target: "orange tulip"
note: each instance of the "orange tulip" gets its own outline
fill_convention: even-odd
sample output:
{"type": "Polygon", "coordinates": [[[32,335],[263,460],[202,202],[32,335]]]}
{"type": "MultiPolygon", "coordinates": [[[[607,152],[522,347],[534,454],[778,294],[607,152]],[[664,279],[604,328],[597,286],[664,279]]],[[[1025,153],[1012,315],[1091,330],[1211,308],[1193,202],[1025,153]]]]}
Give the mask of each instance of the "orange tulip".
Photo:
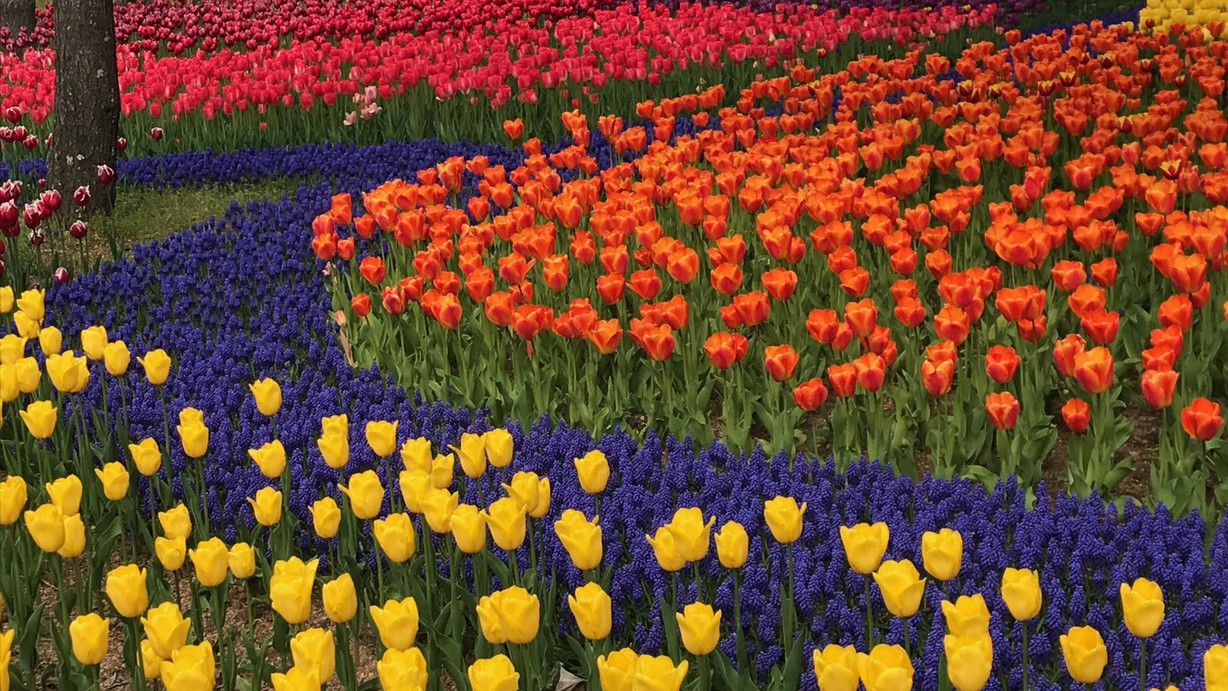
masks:
{"type": "Polygon", "coordinates": [[[1098,347],[1078,354],[1074,357],[1074,376],[1087,391],[1092,394],[1100,394],[1106,392],[1112,385],[1114,381],[1114,359],[1108,348],[1098,347]]]}
{"type": "Polygon", "coordinates": [[[799,360],[799,356],[793,348],[787,345],[769,346],[765,348],[765,367],[770,376],[778,383],[792,378],[799,360]]]}
{"type": "Polygon", "coordinates": [[[748,339],[740,334],[725,332],[716,332],[705,341],[704,349],[713,366],[722,371],[727,370],[742,359],[748,352],[748,339]]]}
{"type": "Polygon", "coordinates": [[[1223,420],[1220,405],[1202,397],[1196,399],[1182,411],[1181,420],[1183,428],[1189,436],[1200,441],[1207,442],[1214,438],[1218,433],[1223,424],[1223,420]]]}
{"type": "Polygon", "coordinates": [[[1013,347],[996,345],[990,348],[986,355],[986,371],[989,377],[999,384],[1004,384],[1013,378],[1021,362],[1021,358],[1013,347]]]}
{"type": "Polygon", "coordinates": [[[1061,409],[1063,419],[1070,430],[1076,434],[1081,434],[1086,431],[1090,424],[1091,410],[1090,405],[1086,402],[1080,399],[1072,398],[1061,409]]]}
{"type": "Polygon", "coordinates": [[[1141,386],[1143,397],[1151,407],[1158,410],[1167,408],[1171,405],[1175,396],[1176,388],[1179,378],[1179,374],[1171,369],[1163,369],[1157,370],[1149,369],[1144,371],[1141,380],[1141,386]]]}
{"type": "Polygon", "coordinates": [[[1011,392],[989,393],[986,397],[986,409],[990,420],[994,427],[1000,430],[1011,430],[1015,428],[1020,413],[1021,407],[1019,402],[1011,392]]]}

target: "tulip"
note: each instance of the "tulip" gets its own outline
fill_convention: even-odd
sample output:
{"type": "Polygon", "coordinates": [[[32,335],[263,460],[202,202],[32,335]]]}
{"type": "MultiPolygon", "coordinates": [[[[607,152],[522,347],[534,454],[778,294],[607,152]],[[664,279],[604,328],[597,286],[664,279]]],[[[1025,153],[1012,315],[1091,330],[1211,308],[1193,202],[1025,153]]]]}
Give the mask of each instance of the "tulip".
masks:
{"type": "Polygon", "coordinates": [[[640,656],[631,649],[622,649],[606,655],[599,656],[596,662],[599,678],[603,691],[630,691],[633,687],[640,656]]]}
{"type": "Polygon", "coordinates": [[[574,463],[579,479],[581,487],[587,494],[594,495],[602,493],[606,489],[610,475],[610,469],[608,461],[604,453],[594,449],[583,456],[575,459],[574,463]]]}
{"type": "Polygon", "coordinates": [[[431,480],[432,489],[445,489],[451,487],[454,481],[455,459],[454,453],[436,455],[432,460],[429,473],[431,480]]]}
{"type": "Polygon", "coordinates": [[[766,500],[764,504],[764,518],[775,540],[782,544],[789,544],[797,541],[801,535],[803,524],[803,517],[807,507],[807,503],[802,503],[800,508],[793,497],[782,497],[778,496],[770,500],[766,500]]]}
{"type": "Polygon", "coordinates": [[[74,475],[70,475],[47,484],[45,488],[51,501],[65,516],[79,514],[80,507],[83,491],[81,479],[74,475]]]}
{"type": "Polygon", "coordinates": [[[314,502],[310,508],[315,533],[322,539],[333,539],[338,533],[342,515],[340,509],[336,501],[330,497],[325,497],[314,502]]]}
{"type": "Polygon", "coordinates": [[[947,661],[947,673],[952,685],[956,691],[981,691],[987,683],[993,668],[993,657],[992,638],[987,635],[970,638],[947,635],[944,639],[944,648],[947,661]]]}
{"type": "Polygon", "coordinates": [[[377,664],[377,674],[383,689],[402,689],[411,690],[427,688],[428,680],[428,667],[425,659],[419,648],[412,648],[405,650],[388,649],[377,664]]]}
{"type": "Polygon", "coordinates": [[[585,585],[577,588],[573,594],[568,596],[568,604],[580,632],[586,639],[593,641],[603,640],[609,636],[612,626],[612,599],[598,583],[590,582],[585,585]]]}
{"type": "Polygon", "coordinates": [[[252,383],[249,387],[259,412],[266,417],[272,417],[279,412],[283,402],[281,389],[279,383],[270,378],[265,378],[252,383]]]}
{"type": "Polygon", "coordinates": [[[62,393],[79,393],[88,385],[89,377],[89,371],[86,358],[76,357],[72,350],[46,358],[46,367],[48,376],[56,390],[62,393]]]}
{"type": "Polygon", "coordinates": [[[401,457],[406,469],[429,474],[432,469],[432,461],[434,457],[430,440],[422,437],[407,440],[401,447],[401,457]]]}
{"type": "Polygon", "coordinates": [[[958,637],[971,638],[988,635],[989,629],[990,614],[982,594],[977,594],[972,596],[961,596],[953,603],[949,601],[942,601],[942,609],[946,622],[947,632],[958,637]]]}
{"type": "Polygon", "coordinates": [[[1089,393],[1094,395],[1106,392],[1112,385],[1114,381],[1114,361],[1112,355],[1108,349],[1102,346],[1074,355],[1074,376],[1089,393]]]}
{"type": "Polygon", "coordinates": [[[165,570],[174,572],[181,568],[187,556],[187,550],[186,539],[158,537],[155,540],[155,553],[160,563],[165,570]]]}
{"type": "Polygon", "coordinates": [[[1071,398],[1063,406],[1061,410],[1064,422],[1071,431],[1076,434],[1081,434],[1087,430],[1091,421],[1091,407],[1087,402],[1077,398],[1071,398]]]}
{"type": "Polygon", "coordinates": [[[829,644],[821,651],[817,650],[813,651],[812,659],[819,691],[857,691],[859,686],[858,653],[854,647],[829,644]]]}
{"type": "Polygon", "coordinates": [[[25,394],[33,394],[38,391],[42,380],[42,372],[37,360],[32,357],[25,357],[16,361],[13,365],[18,392],[25,394]]]}
{"type": "Polygon", "coordinates": [[[544,477],[539,479],[537,495],[537,502],[535,506],[528,510],[528,516],[535,519],[541,519],[549,512],[551,503],[551,482],[549,477],[544,477]]]}
{"type": "Polygon", "coordinates": [[[137,357],[138,362],[144,367],[147,380],[154,386],[161,386],[167,381],[171,365],[171,359],[163,349],[157,349],[146,353],[144,357],[137,357]]]}
{"type": "Polygon", "coordinates": [[[730,569],[738,569],[745,565],[748,556],[749,546],[749,538],[745,529],[741,524],[734,521],[730,521],[724,524],[715,536],[718,558],[723,567],[730,569]]]}
{"type": "Polygon", "coordinates": [[[254,498],[249,497],[247,501],[252,507],[254,517],[259,524],[266,527],[271,527],[277,525],[281,518],[283,502],[281,492],[270,488],[266,487],[258,490],[254,498]]]}
{"type": "Polygon", "coordinates": [[[190,424],[181,424],[176,427],[181,439],[183,451],[189,458],[196,459],[204,457],[208,450],[210,429],[203,422],[195,421],[190,424]]]}
{"type": "Polygon", "coordinates": [[[22,477],[15,475],[10,475],[0,482],[0,526],[6,526],[13,525],[20,517],[27,501],[28,490],[27,485],[22,477]]]}
{"type": "Polygon", "coordinates": [[[305,563],[297,557],[292,557],[288,560],[275,562],[269,586],[269,593],[271,604],[275,612],[291,625],[304,623],[311,614],[311,598],[318,562],[315,558],[305,563]]]}
{"type": "Polygon", "coordinates": [[[25,511],[24,518],[27,529],[38,547],[46,553],[55,553],[63,547],[65,540],[64,517],[62,512],[53,504],[49,503],[43,505],[32,511],[25,511]]]}
{"type": "MultiPolygon", "coordinates": [[[[466,476],[473,479],[480,478],[486,471],[487,461],[485,450],[485,436],[471,433],[466,433],[461,435],[460,446],[452,448],[460,458],[461,467],[466,476]]],[[[403,458],[405,453],[405,446],[402,450],[403,458]]]]}
{"type": "Polygon", "coordinates": [[[1218,644],[1208,648],[1204,654],[1203,659],[1204,670],[1203,674],[1206,684],[1206,691],[1223,691],[1228,688],[1228,645],[1218,644]]]}
{"type": "Polygon", "coordinates": [[[254,575],[256,568],[255,549],[248,543],[239,542],[229,548],[228,555],[228,568],[235,578],[244,580],[254,575]]]}
{"type": "Polygon", "coordinates": [[[15,298],[14,295],[14,290],[12,286],[4,286],[0,288],[0,313],[7,314],[13,310],[15,298]]]}
{"type": "Polygon", "coordinates": [[[800,358],[796,351],[790,345],[778,345],[765,347],[765,367],[770,377],[778,383],[792,378],[800,358]]]}
{"type": "Polygon", "coordinates": [[[907,652],[901,646],[881,644],[874,647],[869,654],[858,653],[858,669],[860,678],[867,691],[910,691],[913,683],[914,668],[907,652]]]}
{"type": "Polygon", "coordinates": [[[134,464],[142,476],[149,477],[155,475],[161,467],[162,461],[162,455],[157,443],[153,438],[147,438],[136,444],[129,444],[128,448],[134,464]]]}
{"type": "Polygon", "coordinates": [[[459,504],[450,518],[450,530],[458,549],[464,554],[476,554],[485,549],[487,540],[486,525],[481,513],[476,506],[468,504],[459,504]]]}
{"type": "Polygon", "coordinates": [[[646,691],[680,691],[689,667],[688,661],[683,661],[676,665],[672,659],[666,656],[651,656],[645,655],[638,658],[632,688],[638,691],[642,689],[646,691]]]}
{"type": "Polygon", "coordinates": [[[540,478],[534,473],[521,471],[515,474],[512,479],[511,484],[504,484],[503,488],[511,498],[515,500],[527,511],[536,507],[538,500],[538,493],[540,485],[540,478]]]}
{"type": "Polygon", "coordinates": [[[120,341],[116,341],[108,344],[104,347],[103,354],[104,365],[110,375],[117,377],[124,376],[129,368],[131,357],[130,351],[124,342],[120,341]]]}
{"type": "Polygon", "coordinates": [[[1008,568],[1003,572],[1001,587],[1001,595],[1011,614],[1017,621],[1024,622],[1029,621],[1039,615],[1042,604],[1042,594],[1040,588],[1038,573],[1029,569],[1020,569],[1008,568]]]}
{"type": "Polygon", "coordinates": [[[496,644],[499,639],[513,644],[526,645],[536,638],[540,622],[540,603],[537,596],[518,586],[514,586],[481,598],[477,610],[483,634],[491,644],[496,644]]]}
{"type": "Polygon", "coordinates": [[[520,675],[516,671],[512,662],[506,655],[501,654],[492,658],[476,660],[468,669],[467,674],[471,688],[486,691],[518,691],[520,675]]]}
{"type": "Polygon", "coordinates": [[[494,429],[485,433],[485,450],[489,464],[497,468],[505,468],[510,464],[514,451],[514,440],[510,432],[505,429],[494,429]]]}
{"type": "Polygon", "coordinates": [[[152,645],[149,640],[142,640],[140,644],[140,662],[144,676],[147,682],[153,680],[160,679],[162,674],[161,670],[163,659],[154,652],[152,645]]]}
{"type": "Polygon", "coordinates": [[[29,339],[37,337],[40,332],[41,326],[39,321],[32,319],[27,313],[18,311],[13,316],[13,320],[16,327],[18,335],[25,339],[29,339]]]}
{"type": "Polygon", "coordinates": [[[366,423],[365,434],[368,445],[376,455],[382,458],[390,456],[395,452],[398,422],[376,421],[366,423]]]}
{"type": "Polygon", "coordinates": [[[64,531],[65,539],[63,544],[57,553],[62,559],[74,559],[81,556],[84,552],[86,543],[85,526],[80,514],[73,514],[64,517],[64,531]]]}
{"type": "Polygon", "coordinates": [[[58,418],[58,410],[50,401],[35,401],[19,412],[24,425],[31,436],[37,439],[49,439],[54,432],[58,418]]]}
{"type": "Polygon", "coordinates": [[[1016,426],[1021,409],[1020,401],[1008,391],[987,394],[985,401],[987,413],[991,423],[997,430],[1013,430],[1016,426]]]}
{"type": "Polygon", "coordinates": [[[429,473],[416,470],[404,470],[399,475],[399,485],[407,510],[418,515],[422,512],[421,501],[428,493],[435,488],[429,473]]]}
{"type": "Polygon", "coordinates": [[[331,468],[339,470],[347,465],[350,457],[350,450],[348,438],[348,426],[342,426],[339,431],[333,431],[325,434],[317,440],[317,446],[326,464],[331,468]]]}
{"type": "Polygon", "coordinates": [[[1119,589],[1125,623],[1129,631],[1137,637],[1146,639],[1155,635],[1165,616],[1165,605],[1162,592],[1159,586],[1152,581],[1140,577],[1131,585],[1122,582],[1119,589]]]}
{"type": "Polygon", "coordinates": [[[248,454],[264,476],[270,479],[278,479],[284,471],[286,464],[286,451],[280,440],[274,440],[254,449],[249,449],[248,454]]]}
{"type": "Polygon", "coordinates": [[[886,524],[880,522],[872,525],[863,523],[852,527],[841,526],[840,531],[841,540],[850,566],[857,574],[869,575],[878,569],[888,545],[890,533],[886,524]]]}
{"type": "Polygon", "coordinates": [[[189,554],[195,568],[198,582],[206,588],[218,586],[225,581],[229,567],[229,550],[223,541],[218,538],[214,537],[199,543],[189,554]]]}
{"type": "Polygon", "coordinates": [[[191,621],[184,618],[179,606],[172,602],[166,602],[149,609],[141,620],[146,640],[149,642],[155,654],[163,660],[170,659],[176,651],[185,646],[191,630],[191,621]]]}
{"type": "Polygon", "coordinates": [[[682,613],[675,613],[678,626],[684,648],[693,655],[702,656],[709,654],[715,649],[720,640],[720,630],[721,612],[713,610],[710,605],[699,603],[691,603],[685,607],[682,613]]]}
{"type": "Polygon", "coordinates": [[[1083,627],[1073,627],[1065,634],[1060,636],[1059,640],[1068,674],[1077,682],[1085,684],[1092,684],[1100,680],[1108,660],[1108,653],[1102,635],[1094,628],[1086,626],[1083,627]]]}
{"type": "Polygon", "coordinates": [[[944,527],[940,532],[927,532],[922,535],[921,545],[925,570],[938,581],[946,582],[951,580],[957,576],[962,565],[963,543],[962,535],[958,532],[944,527]]]}
{"type": "Polygon", "coordinates": [[[0,338],[0,363],[9,364],[14,363],[25,356],[25,352],[28,339],[22,337],[16,334],[9,334],[0,338]]]}
{"type": "Polygon", "coordinates": [[[164,535],[170,539],[186,540],[192,534],[192,525],[189,511],[182,503],[170,510],[158,513],[158,519],[164,535]]]}
{"type": "Polygon", "coordinates": [[[521,504],[509,496],[495,501],[482,514],[493,540],[500,549],[509,552],[519,549],[525,540],[527,527],[526,522],[526,514],[521,504]]]}
{"type": "Polygon", "coordinates": [[[659,566],[665,571],[673,573],[679,571],[685,567],[687,563],[678,550],[673,533],[668,526],[663,526],[657,530],[655,536],[646,536],[647,541],[652,547],[659,566]]]}
{"type": "Polygon", "coordinates": [[[372,621],[378,632],[382,643],[385,647],[401,650],[406,650],[414,646],[419,626],[419,611],[414,597],[407,597],[400,601],[388,600],[383,607],[370,606],[369,610],[372,621]]]}
{"type": "Polygon", "coordinates": [[[92,326],[81,331],[80,337],[82,349],[91,361],[99,361],[103,359],[103,351],[108,342],[108,337],[107,330],[102,326],[92,326]]]}
{"type": "Polygon", "coordinates": [[[322,597],[325,614],[333,622],[339,624],[346,623],[353,619],[357,612],[357,594],[353,580],[348,572],[322,585],[322,597]]]}
{"type": "Polygon", "coordinates": [[[186,645],[178,649],[169,660],[164,660],[162,667],[162,681],[167,691],[208,691],[214,688],[216,676],[216,666],[212,646],[208,640],[198,645],[186,645]]]}
{"type": "Polygon", "coordinates": [[[122,463],[112,462],[105,465],[100,469],[95,469],[95,473],[103,488],[104,494],[108,500],[115,502],[125,498],[128,491],[130,479],[128,471],[122,463]]]}
{"type": "Polygon", "coordinates": [[[421,505],[423,515],[432,531],[439,534],[448,534],[451,529],[451,520],[459,502],[459,493],[450,492],[445,489],[432,488],[422,500],[421,505]]]}
{"type": "Polygon", "coordinates": [[[676,511],[674,516],[668,527],[673,534],[675,544],[681,557],[688,562],[698,562],[707,556],[711,541],[711,529],[715,523],[715,517],[710,517],[706,523],[703,519],[703,511],[698,508],[684,508],[676,511]]]}
{"type": "Polygon", "coordinates": [[[334,637],[332,630],[317,628],[310,628],[291,638],[290,645],[294,666],[312,672],[318,681],[315,691],[319,684],[328,682],[334,677],[336,655],[334,637]]]}
{"type": "Polygon", "coordinates": [[[149,599],[147,585],[147,571],[133,564],[115,567],[106,576],[105,591],[117,613],[123,618],[135,618],[144,614],[149,605],[149,599]]]}
{"type": "Polygon", "coordinates": [[[603,554],[602,531],[595,517],[591,522],[580,512],[573,509],[567,509],[555,524],[555,532],[578,570],[585,571],[596,568],[601,564],[603,554]]]}
{"type": "Polygon", "coordinates": [[[317,675],[314,670],[300,667],[296,665],[284,673],[272,673],[270,680],[273,691],[319,691],[320,683],[317,675]]]}
{"type": "Polygon", "coordinates": [[[378,475],[372,469],[351,476],[348,486],[338,485],[339,490],[348,498],[351,509],[356,517],[361,520],[369,520],[378,515],[382,508],[384,496],[384,489],[378,475]]]}
{"type": "Polygon", "coordinates": [[[99,665],[106,657],[108,649],[110,626],[110,622],[93,612],[85,615],[76,617],[69,626],[69,632],[74,656],[82,665],[89,666],[99,665]]]}
{"type": "Polygon", "coordinates": [[[1208,442],[1216,436],[1223,425],[1223,419],[1220,405],[1205,398],[1197,398],[1188,406],[1182,410],[1181,417],[1182,427],[1189,436],[1203,442],[1208,442]]]}
{"type": "Polygon", "coordinates": [[[878,585],[888,611],[895,617],[906,618],[913,616],[919,608],[925,588],[925,581],[910,560],[886,561],[873,573],[873,578],[878,585]]]}
{"type": "Polygon", "coordinates": [[[373,531],[377,542],[381,550],[390,561],[399,564],[403,563],[411,557],[415,550],[415,529],[408,514],[402,513],[390,514],[386,519],[373,521],[373,531]]]}

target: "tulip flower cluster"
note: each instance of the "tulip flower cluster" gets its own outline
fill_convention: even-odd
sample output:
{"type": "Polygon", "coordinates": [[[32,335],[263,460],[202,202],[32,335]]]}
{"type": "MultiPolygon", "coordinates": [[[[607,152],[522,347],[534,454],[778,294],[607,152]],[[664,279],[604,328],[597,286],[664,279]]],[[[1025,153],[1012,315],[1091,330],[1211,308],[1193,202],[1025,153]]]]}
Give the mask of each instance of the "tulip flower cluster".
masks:
{"type": "Polygon", "coordinates": [[[1217,63],[1228,47],[1193,28],[1175,40],[1097,24],[1026,39],[1007,31],[1007,48],[977,43],[955,59],[915,50],[897,61],[868,56],[829,76],[796,65],[787,77],[755,82],[722,108],[718,86],[682,98],[642,101],[636,111],[652,124],[631,127],[612,114],[593,123],[581,112],[563,114],[576,146],[544,155],[531,140],[523,166],[512,169],[479,158],[450,160],[357,197],[339,195],[313,223],[314,254],[336,271],[333,306],[347,313],[345,333],[360,362],[374,362],[436,399],[530,422],[546,412],[600,433],[636,418],[706,443],[717,429],[737,449],[765,439],[776,449],[804,444],[839,460],[882,457],[910,476],[929,468],[944,477],[968,473],[988,482],[1012,475],[1033,486],[1061,436],[1069,453],[1065,481],[1079,495],[1111,490],[1132,471],[1133,422],[1151,418],[1160,429],[1160,459],[1149,467],[1154,497],[1180,512],[1205,507],[1203,485],[1216,481],[1227,383],[1222,374],[1228,255],[1228,123],[1216,105],[1225,88],[1217,63]],[[645,151],[634,162],[599,168],[585,144],[593,124],[617,152],[645,151]],[[673,132],[680,114],[711,128],[688,136],[673,132]]]}
{"type": "Polygon", "coordinates": [[[1224,38],[1228,22],[1228,7],[1218,0],[1147,0],[1140,12],[1139,20],[1142,26],[1151,31],[1181,33],[1186,25],[1194,25],[1204,28],[1209,36],[1224,38]]]}

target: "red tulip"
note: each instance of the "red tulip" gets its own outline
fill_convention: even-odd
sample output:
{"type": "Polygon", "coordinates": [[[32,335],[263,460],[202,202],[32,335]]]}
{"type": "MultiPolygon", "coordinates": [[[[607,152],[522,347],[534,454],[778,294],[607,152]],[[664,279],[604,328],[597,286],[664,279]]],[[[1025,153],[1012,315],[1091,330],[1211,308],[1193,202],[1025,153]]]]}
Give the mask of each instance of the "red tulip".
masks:
{"type": "Polygon", "coordinates": [[[612,354],[620,343],[623,333],[620,322],[616,319],[600,320],[585,336],[593,344],[602,355],[612,354]]]}
{"type": "Polygon", "coordinates": [[[1200,396],[1182,411],[1181,419],[1183,428],[1189,436],[1200,441],[1207,442],[1216,436],[1223,424],[1223,420],[1220,405],[1200,396]]]}
{"type": "Polygon", "coordinates": [[[1150,406],[1157,410],[1169,407],[1173,402],[1179,377],[1178,373],[1170,369],[1149,369],[1144,371],[1141,380],[1141,389],[1144,398],[1150,406]]]}
{"type": "Polygon", "coordinates": [[[985,359],[987,375],[999,384],[1004,384],[1013,378],[1021,362],[1021,358],[1013,347],[996,345],[988,350],[985,359]]]}
{"type": "Polygon", "coordinates": [[[748,341],[746,337],[740,334],[725,332],[716,332],[705,341],[704,349],[708,357],[716,369],[723,371],[728,369],[741,360],[748,353],[748,341]]]}
{"type": "Polygon", "coordinates": [[[885,370],[887,365],[883,357],[872,352],[861,356],[853,362],[857,376],[858,386],[872,393],[876,392],[882,387],[886,375],[885,370]]]}
{"type": "Polygon", "coordinates": [[[800,384],[794,389],[793,395],[796,405],[804,411],[812,412],[821,407],[828,397],[828,390],[821,378],[817,377],[800,384]]]}
{"type": "Polygon", "coordinates": [[[1087,391],[1092,394],[1100,394],[1105,392],[1112,386],[1114,379],[1114,360],[1109,350],[1103,347],[1097,347],[1074,356],[1074,376],[1087,391]]]}
{"type": "Polygon", "coordinates": [[[831,383],[831,391],[841,398],[848,398],[856,392],[857,386],[857,374],[855,365],[849,364],[830,365],[827,371],[828,379],[831,383]]]}
{"type": "Polygon", "coordinates": [[[783,345],[769,346],[765,348],[765,367],[770,376],[777,382],[782,382],[793,377],[800,356],[790,345],[783,345]]]}
{"type": "Polygon", "coordinates": [[[1015,428],[1020,412],[1020,403],[1011,392],[988,393],[985,400],[986,408],[991,424],[999,430],[1011,430],[1015,428]]]}
{"type": "Polygon", "coordinates": [[[386,268],[382,259],[378,257],[367,257],[362,260],[359,267],[359,271],[365,280],[372,284],[377,286],[382,283],[386,275],[386,268]]]}
{"type": "Polygon", "coordinates": [[[798,276],[793,270],[777,268],[763,274],[762,279],[765,291],[776,301],[781,302],[788,300],[793,294],[798,282],[798,276]]]}
{"type": "Polygon", "coordinates": [[[927,390],[934,397],[940,397],[949,392],[954,378],[954,360],[936,360],[926,359],[922,364],[921,371],[922,381],[927,390]]]}
{"type": "Polygon", "coordinates": [[[351,298],[351,307],[357,317],[364,318],[370,313],[372,306],[370,295],[366,293],[361,293],[351,298]]]}
{"type": "Polygon", "coordinates": [[[1079,334],[1072,334],[1054,343],[1053,355],[1056,366],[1060,374],[1064,377],[1074,377],[1075,358],[1086,350],[1086,342],[1079,334]]]}
{"type": "Polygon", "coordinates": [[[1068,428],[1075,434],[1081,434],[1087,430],[1090,424],[1091,412],[1091,407],[1087,402],[1073,397],[1064,404],[1061,410],[1064,421],[1068,428]]]}

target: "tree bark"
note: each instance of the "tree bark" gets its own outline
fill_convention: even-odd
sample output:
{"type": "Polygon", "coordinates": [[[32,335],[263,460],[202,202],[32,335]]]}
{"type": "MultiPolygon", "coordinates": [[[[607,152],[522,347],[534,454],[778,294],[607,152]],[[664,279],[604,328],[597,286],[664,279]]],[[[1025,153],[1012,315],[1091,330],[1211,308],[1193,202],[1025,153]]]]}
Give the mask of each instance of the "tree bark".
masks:
{"type": "Polygon", "coordinates": [[[0,27],[8,28],[10,39],[15,39],[23,29],[29,34],[33,32],[36,26],[35,5],[35,0],[0,0],[0,27]]]}
{"type": "Polygon", "coordinates": [[[97,211],[109,212],[115,204],[115,184],[103,185],[98,182],[97,170],[100,165],[116,166],[120,110],[113,0],[56,0],[54,7],[56,66],[56,86],[53,139],[48,157],[48,188],[58,190],[68,200],[79,186],[89,186],[91,193],[91,204],[83,211],[90,213],[97,211]]]}

